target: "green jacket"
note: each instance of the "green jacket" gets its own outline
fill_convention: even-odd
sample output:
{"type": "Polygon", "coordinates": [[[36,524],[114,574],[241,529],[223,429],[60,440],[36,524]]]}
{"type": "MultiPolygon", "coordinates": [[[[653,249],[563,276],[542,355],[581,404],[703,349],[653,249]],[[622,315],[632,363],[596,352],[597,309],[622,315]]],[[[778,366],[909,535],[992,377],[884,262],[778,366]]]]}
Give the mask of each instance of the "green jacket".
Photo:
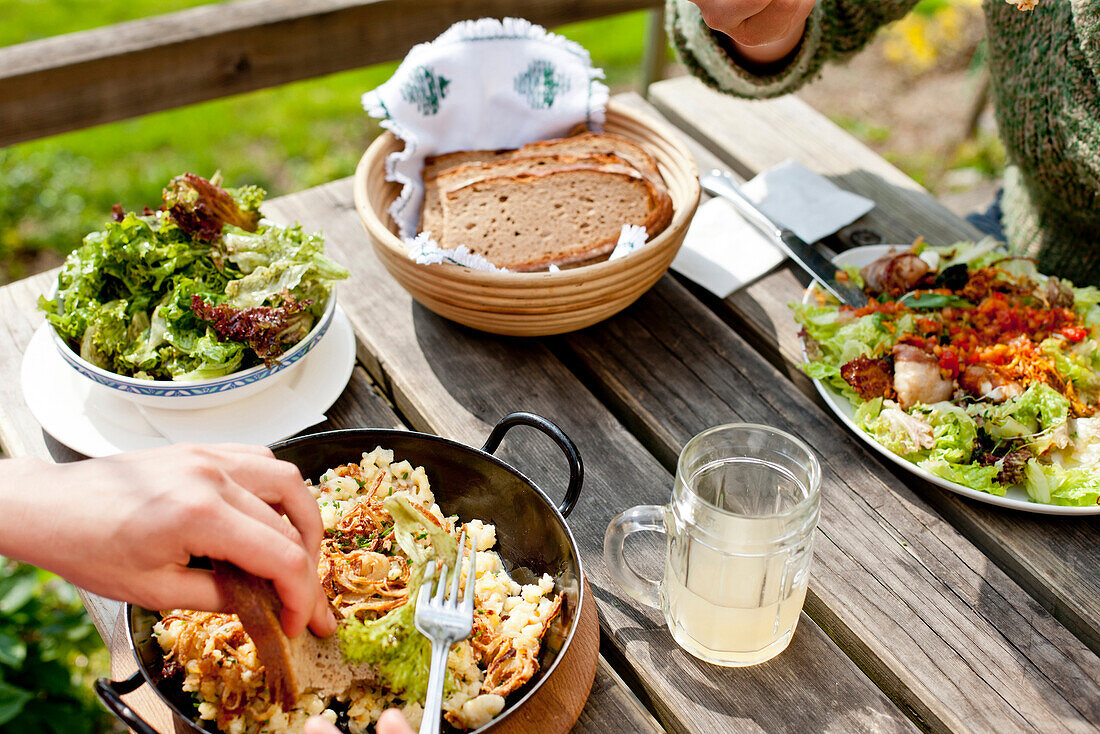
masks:
{"type": "MultiPolygon", "coordinates": [[[[1004,225],[1010,246],[1019,253],[1037,257],[1041,271],[1067,277],[1080,284],[1100,284],[1100,0],[1041,0],[1037,8],[1026,13],[1002,0],[984,0],[989,45],[989,65],[999,129],[1010,160],[1005,174],[1004,225]]],[[[761,98],[787,94],[818,75],[826,61],[844,60],[865,46],[880,26],[904,16],[918,0],[817,0],[800,46],[790,59],[763,76],[748,71],[731,58],[728,38],[707,28],[696,6],[685,0],[668,0],[669,35],[685,66],[707,84],[722,91],[744,97],[761,98]]]]}

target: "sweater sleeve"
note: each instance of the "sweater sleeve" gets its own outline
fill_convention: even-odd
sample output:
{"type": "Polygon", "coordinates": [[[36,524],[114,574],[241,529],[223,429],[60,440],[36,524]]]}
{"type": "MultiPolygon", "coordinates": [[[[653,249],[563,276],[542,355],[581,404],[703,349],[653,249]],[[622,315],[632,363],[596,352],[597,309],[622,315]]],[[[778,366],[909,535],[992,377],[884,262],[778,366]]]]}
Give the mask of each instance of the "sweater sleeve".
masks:
{"type": "Polygon", "coordinates": [[[712,87],[737,96],[756,98],[774,97],[790,93],[817,76],[825,62],[847,58],[863,48],[881,26],[905,15],[920,0],[881,0],[871,3],[860,0],[818,0],[808,19],[801,43],[789,59],[766,68],[746,68],[735,58],[732,42],[725,34],[711,29],[706,25],[697,6],[688,0],[667,0],[666,20],[669,37],[681,61],[690,72],[712,87]]]}

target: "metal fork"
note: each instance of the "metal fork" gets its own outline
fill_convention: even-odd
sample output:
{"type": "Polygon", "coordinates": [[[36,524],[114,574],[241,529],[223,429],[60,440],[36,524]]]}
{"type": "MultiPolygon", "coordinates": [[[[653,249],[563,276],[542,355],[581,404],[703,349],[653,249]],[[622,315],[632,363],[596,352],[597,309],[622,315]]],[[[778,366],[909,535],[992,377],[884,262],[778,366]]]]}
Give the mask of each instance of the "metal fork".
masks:
{"type": "Polygon", "coordinates": [[[416,628],[431,641],[431,663],[423,717],[418,734],[436,734],[440,731],[441,709],[448,654],[453,644],[467,638],[472,631],[476,569],[476,530],[470,536],[470,559],[463,599],[459,603],[458,596],[462,559],[465,554],[467,536],[465,528],[460,535],[455,569],[452,575],[450,595],[445,597],[448,568],[444,563],[438,576],[426,579],[421,585],[417,597],[414,620],[416,628]],[[433,596],[432,585],[437,579],[438,583],[433,596]]]}

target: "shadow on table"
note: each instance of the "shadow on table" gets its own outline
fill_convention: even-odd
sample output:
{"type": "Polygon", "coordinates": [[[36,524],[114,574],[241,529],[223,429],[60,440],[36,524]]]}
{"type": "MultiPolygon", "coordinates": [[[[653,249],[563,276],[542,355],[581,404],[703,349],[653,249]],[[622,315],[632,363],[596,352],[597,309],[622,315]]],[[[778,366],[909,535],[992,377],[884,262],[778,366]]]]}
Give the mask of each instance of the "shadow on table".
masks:
{"type": "MultiPolygon", "coordinates": [[[[601,644],[601,652],[635,691],[645,690],[631,671],[635,665],[644,665],[657,672],[672,688],[676,695],[714,712],[716,720],[752,721],[756,725],[739,727],[781,734],[801,734],[826,720],[850,722],[862,731],[894,731],[897,723],[881,711],[852,702],[844,690],[818,685],[806,685],[806,681],[818,679],[822,669],[835,669],[831,658],[852,667],[854,676],[862,676],[855,666],[825,635],[806,634],[803,630],[814,622],[804,613],[788,648],[774,660],[750,667],[726,668],[709,664],[695,658],[672,643],[671,636],[658,611],[642,609],[633,601],[607,590],[592,587],[604,611],[627,618],[627,623],[617,619],[614,644],[601,644]],[[622,650],[630,650],[635,660],[633,665],[625,660],[622,650]]],[[[677,713],[655,710],[658,718],[665,719],[677,713]]],[[[891,706],[883,696],[883,708],[888,711],[891,706]]],[[[660,709],[648,701],[650,709],[660,709]]]]}

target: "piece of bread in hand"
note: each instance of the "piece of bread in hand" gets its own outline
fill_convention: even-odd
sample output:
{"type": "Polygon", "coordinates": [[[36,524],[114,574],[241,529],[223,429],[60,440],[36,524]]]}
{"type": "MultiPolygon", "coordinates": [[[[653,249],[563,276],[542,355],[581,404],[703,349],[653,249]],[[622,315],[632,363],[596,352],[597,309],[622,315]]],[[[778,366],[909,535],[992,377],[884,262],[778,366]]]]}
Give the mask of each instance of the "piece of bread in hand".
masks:
{"type": "Polygon", "coordinates": [[[447,192],[443,197],[444,214],[443,237],[449,248],[464,245],[496,265],[517,272],[545,269],[551,265],[568,266],[608,254],[614,249],[624,224],[641,225],[652,237],[668,225],[672,215],[667,192],[659,189],[648,179],[632,169],[610,170],[579,166],[553,169],[539,174],[521,174],[482,179],[447,192]]]}
{"type": "Polygon", "coordinates": [[[346,691],[354,681],[374,679],[374,671],[366,664],[349,665],[345,662],[336,637],[318,638],[308,630],[293,639],[287,637],[280,623],[281,602],[271,581],[254,576],[227,562],[213,561],[215,582],[226,601],[228,610],[237,615],[256,648],[258,657],[264,668],[265,684],[273,700],[289,711],[303,692],[312,690],[324,695],[339,695],[346,691]]]}

